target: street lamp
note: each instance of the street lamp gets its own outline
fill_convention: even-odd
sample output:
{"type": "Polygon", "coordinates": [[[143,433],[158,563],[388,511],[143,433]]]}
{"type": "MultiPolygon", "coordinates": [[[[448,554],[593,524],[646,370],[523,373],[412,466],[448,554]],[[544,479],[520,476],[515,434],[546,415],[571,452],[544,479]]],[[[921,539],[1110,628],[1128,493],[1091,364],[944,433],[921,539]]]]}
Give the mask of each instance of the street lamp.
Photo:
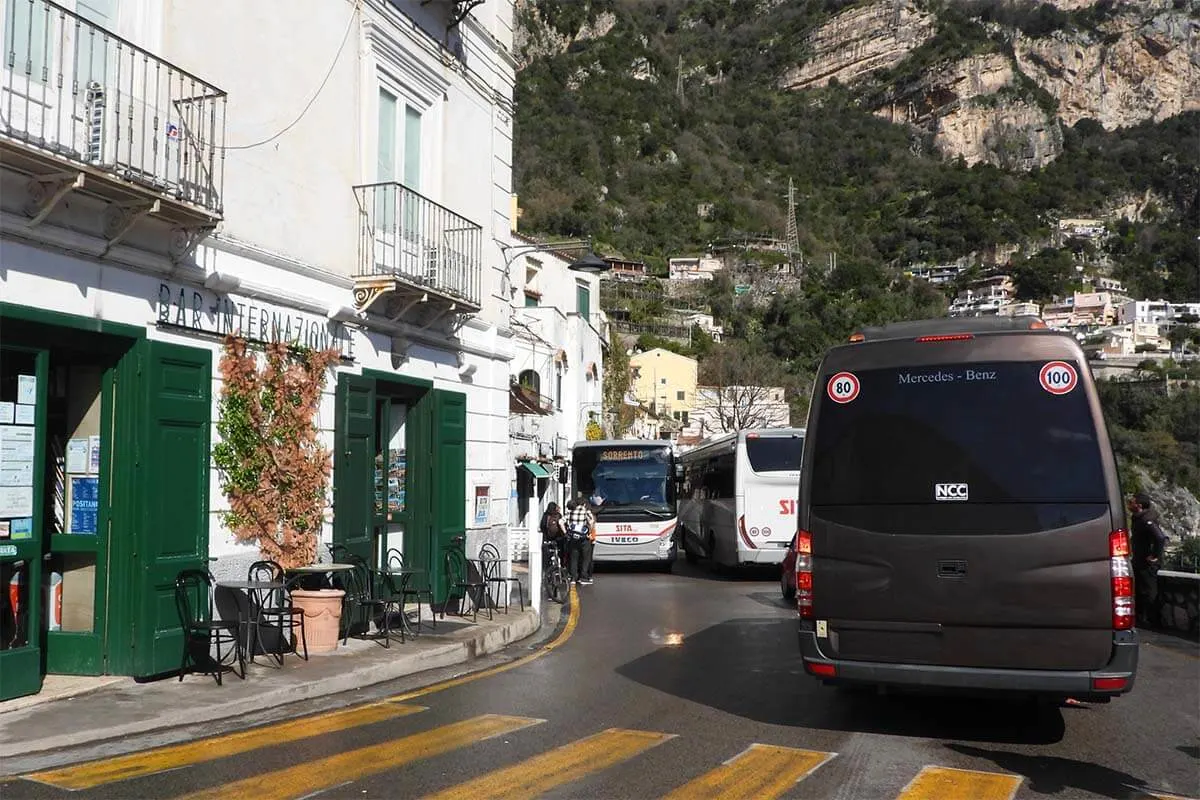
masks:
{"type": "Polygon", "coordinates": [[[595,254],[592,248],[591,238],[552,242],[511,245],[499,244],[505,260],[506,271],[517,257],[535,252],[545,252],[556,253],[561,251],[584,250],[584,254],[579,258],[568,265],[568,270],[589,274],[597,274],[611,270],[609,263],[595,254]]]}

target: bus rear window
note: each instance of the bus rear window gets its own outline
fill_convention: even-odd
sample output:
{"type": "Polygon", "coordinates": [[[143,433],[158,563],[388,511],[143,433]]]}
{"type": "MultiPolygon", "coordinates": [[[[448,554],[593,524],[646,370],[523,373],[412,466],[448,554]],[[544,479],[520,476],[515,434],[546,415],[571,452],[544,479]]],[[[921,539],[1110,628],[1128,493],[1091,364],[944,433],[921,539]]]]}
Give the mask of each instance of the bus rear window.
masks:
{"type": "Polygon", "coordinates": [[[861,389],[849,402],[839,403],[822,396],[813,449],[811,503],[815,506],[890,505],[945,503],[1104,503],[1107,495],[1096,425],[1081,381],[1067,393],[1055,394],[1042,387],[1039,376],[1045,362],[998,362],[855,371],[861,389]]]}
{"type": "Polygon", "coordinates": [[[745,444],[748,457],[752,471],[759,473],[789,471],[800,471],[804,439],[798,436],[772,436],[770,437],[747,437],[745,444]]]}

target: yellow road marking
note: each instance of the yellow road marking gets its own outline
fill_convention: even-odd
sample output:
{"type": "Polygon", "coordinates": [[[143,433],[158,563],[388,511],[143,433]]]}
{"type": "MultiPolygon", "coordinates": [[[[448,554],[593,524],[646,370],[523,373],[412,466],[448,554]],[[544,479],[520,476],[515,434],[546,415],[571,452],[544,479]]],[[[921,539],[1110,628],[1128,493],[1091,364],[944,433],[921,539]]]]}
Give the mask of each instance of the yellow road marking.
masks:
{"type": "Polygon", "coordinates": [[[521,666],[545,655],[565,643],[574,633],[580,617],[580,606],[576,587],[570,589],[571,605],[567,623],[557,636],[538,651],[508,663],[431,685],[359,708],[323,713],[207,739],[149,750],[118,757],[24,775],[26,779],[72,790],[85,789],[172,769],[176,769],[279,744],[415,713],[425,708],[401,704],[407,700],[445,690],[521,666]]]}
{"type": "Polygon", "coordinates": [[[253,798],[257,800],[290,800],[404,766],[417,761],[434,757],[480,741],[542,723],[544,720],[526,717],[486,714],[405,737],[390,740],[214,787],[187,795],[180,800],[223,800],[227,798],[253,798]]]}
{"type": "Polygon", "coordinates": [[[834,757],[835,753],[820,752],[756,743],[740,754],[707,773],[678,788],[666,796],[670,800],[697,800],[701,798],[755,798],[759,800],[778,797],[834,757]]]}
{"type": "Polygon", "coordinates": [[[507,663],[461,676],[388,698],[388,702],[402,702],[452,688],[513,669],[538,659],[564,644],[572,635],[577,627],[580,615],[580,606],[576,587],[572,584],[570,591],[571,608],[566,625],[555,639],[536,652],[507,663]]]}
{"type": "Polygon", "coordinates": [[[536,756],[514,765],[497,770],[430,796],[427,800],[484,800],[488,798],[536,797],[552,789],[627,760],[673,737],[673,734],[619,729],[609,729],[536,756]]]}
{"type": "Polygon", "coordinates": [[[896,800],[957,800],[964,797],[973,800],[1012,800],[1023,779],[1019,776],[1001,773],[957,769],[944,767],[926,766],[917,776],[898,796],[896,800]]]}
{"type": "Polygon", "coordinates": [[[1198,800],[1195,798],[1189,798],[1184,796],[1167,793],[1149,791],[1145,791],[1137,800],[1198,800]]]}
{"type": "Polygon", "coordinates": [[[426,710],[423,706],[377,703],[352,709],[336,711],[245,730],[223,736],[167,746],[116,757],[24,775],[26,779],[70,790],[81,790],[168,770],[202,763],[258,749],[414,714],[426,710]]]}

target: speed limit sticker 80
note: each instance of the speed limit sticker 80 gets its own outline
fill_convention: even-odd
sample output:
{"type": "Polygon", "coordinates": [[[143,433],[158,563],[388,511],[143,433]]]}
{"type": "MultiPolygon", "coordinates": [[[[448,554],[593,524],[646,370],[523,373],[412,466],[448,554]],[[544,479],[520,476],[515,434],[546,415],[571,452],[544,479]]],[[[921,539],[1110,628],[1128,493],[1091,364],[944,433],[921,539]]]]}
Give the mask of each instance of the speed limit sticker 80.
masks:
{"type": "Polygon", "coordinates": [[[841,404],[849,403],[857,397],[860,391],[860,381],[853,373],[844,371],[835,374],[830,378],[827,387],[827,393],[830,399],[841,404]]]}
{"type": "Polygon", "coordinates": [[[1039,383],[1044,390],[1053,395],[1065,395],[1075,389],[1078,384],[1078,375],[1074,366],[1064,361],[1051,361],[1042,366],[1039,373],[1039,383]]]}

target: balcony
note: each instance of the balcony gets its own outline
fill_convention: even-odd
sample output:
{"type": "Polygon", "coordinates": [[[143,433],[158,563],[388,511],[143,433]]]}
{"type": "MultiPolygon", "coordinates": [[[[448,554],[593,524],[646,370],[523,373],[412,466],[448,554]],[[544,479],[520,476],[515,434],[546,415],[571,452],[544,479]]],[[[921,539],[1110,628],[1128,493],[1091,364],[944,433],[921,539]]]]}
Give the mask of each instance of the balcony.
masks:
{"type": "Polygon", "coordinates": [[[118,214],[106,214],[105,237],[118,238],[140,217],[149,215],[181,228],[194,243],[193,232],[209,232],[222,218],[222,175],[226,93],[50,0],[5,0],[3,66],[0,88],[0,156],[7,167],[30,176],[28,212],[33,226],[41,222],[67,194],[77,190],[105,201],[118,214]]]}
{"type": "Polygon", "coordinates": [[[554,404],[551,398],[541,395],[536,388],[512,380],[510,384],[510,406],[509,411],[511,415],[531,415],[544,416],[554,413],[554,404]]]}
{"type": "Polygon", "coordinates": [[[482,227],[399,183],[387,182],[354,187],[359,209],[359,262],[354,295],[356,306],[360,312],[383,300],[380,312],[393,319],[414,315],[424,318],[424,328],[449,315],[459,316],[478,312],[480,308],[482,276],[482,227]]]}

